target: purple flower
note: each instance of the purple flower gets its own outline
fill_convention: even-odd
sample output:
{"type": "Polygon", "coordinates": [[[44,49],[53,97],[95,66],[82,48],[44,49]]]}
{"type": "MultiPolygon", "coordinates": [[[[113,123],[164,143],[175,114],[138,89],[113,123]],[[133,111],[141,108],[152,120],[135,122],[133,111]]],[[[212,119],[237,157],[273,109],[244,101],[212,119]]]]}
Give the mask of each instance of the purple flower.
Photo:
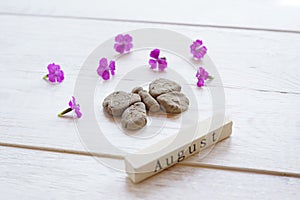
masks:
{"type": "Polygon", "coordinates": [[[72,100],[69,101],[69,105],[72,110],[74,110],[78,118],[79,118],[83,115],[82,114],[80,111],[80,105],[76,103],[76,100],[74,96],[72,96],[72,100]]]}
{"type": "Polygon", "coordinates": [[[198,60],[204,57],[207,51],[207,50],[206,46],[202,46],[203,42],[202,44],[202,40],[196,39],[198,40],[194,41],[192,45],[190,45],[190,51],[193,55],[193,57],[197,60],[198,60]]]}
{"type": "Polygon", "coordinates": [[[65,114],[70,112],[74,110],[78,118],[79,118],[83,115],[82,114],[80,111],[80,105],[76,103],[76,100],[74,96],[72,96],[72,98],[69,102],[69,108],[66,109],[57,115],[60,117],[61,117],[65,114]]]}
{"type": "Polygon", "coordinates": [[[153,59],[149,59],[149,62],[150,68],[154,70],[158,68],[159,71],[164,71],[167,67],[167,63],[166,58],[159,58],[160,51],[159,49],[155,49],[151,51],[150,56],[153,59]]]}
{"type": "Polygon", "coordinates": [[[196,76],[198,78],[204,79],[204,80],[208,79],[209,75],[208,73],[204,68],[200,67],[197,71],[196,76]]]}
{"type": "Polygon", "coordinates": [[[206,80],[211,77],[209,75],[208,73],[204,68],[200,67],[197,71],[196,76],[198,80],[197,85],[199,87],[205,86],[204,85],[205,80],[206,80]]]}
{"type": "Polygon", "coordinates": [[[132,38],[129,34],[125,34],[125,35],[120,34],[115,37],[115,41],[116,43],[114,44],[114,48],[118,53],[123,54],[125,52],[129,52],[130,50],[133,46],[132,42],[132,38]]]}
{"type": "Polygon", "coordinates": [[[198,79],[197,86],[201,88],[202,87],[204,86],[204,80],[202,79],[198,79]]]}
{"type": "Polygon", "coordinates": [[[104,81],[105,80],[111,79],[110,78],[110,72],[112,76],[115,75],[115,61],[110,61],[109,65],[108,62],[107,58],[101,58],[99,62],[99,66],[97,70],[98,75],[102,77],[104,81]]]}
{"type": "Polygon", "coordinates": [[[47,68],[49,73],[43,77],[44,79],[49,78],[47,79],[51,82],[57,82],[61,83],[64,79],[64,73],[61,69],[59,65],[57,65],[54,63],[50,64],[49,64],[47,68]]]}

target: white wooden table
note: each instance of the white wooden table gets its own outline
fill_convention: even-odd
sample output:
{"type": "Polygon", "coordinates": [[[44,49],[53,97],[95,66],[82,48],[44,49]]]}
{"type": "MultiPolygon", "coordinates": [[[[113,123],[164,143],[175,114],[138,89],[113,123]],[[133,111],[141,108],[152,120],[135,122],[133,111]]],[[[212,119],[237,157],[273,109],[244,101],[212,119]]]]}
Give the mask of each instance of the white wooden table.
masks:
{"type": "Polygon", "coordinates": [[[178,2],[169,0],[165,1],[116,1],[77,0],[67,1],[12,0],[0,2],[0,146],[0,199],[197,199],[300,199],[300,68],[300,5],[299,1],[286,0],[270,1],[203,1],[195,0],[178,2]],[[180,32],[191,38],[201,37],[209,48],[209,55],[216,65],[223,80],[226,99],[226,112],[234,122],[233,136],[217,145],[209,155],[204,158],[196,156],[146,181],[136,185],[130,182],[125,173],[116,171],[99,164],[93,157],[87,155],[72,120],[61,119],[55,116],[68,101],[74,90],[74,84],[81,65],[93,49],[108,38],[122,32],[145,27],[165,28],[180,32]],[[41,77],[45,74],[45,66],[52,61],[64,66],[66,81],[58,87],[54,87],[42,81],[41,77]]]}

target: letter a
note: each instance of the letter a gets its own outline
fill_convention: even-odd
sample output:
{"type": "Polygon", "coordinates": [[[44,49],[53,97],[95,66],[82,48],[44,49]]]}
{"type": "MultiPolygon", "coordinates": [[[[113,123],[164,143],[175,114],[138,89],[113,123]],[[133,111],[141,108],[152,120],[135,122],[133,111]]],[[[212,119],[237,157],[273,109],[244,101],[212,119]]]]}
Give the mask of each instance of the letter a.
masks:
{"type": "Polygon", "coordinates": [[[157,160],[157,162],[154,172],[158,172],[157,171],[162,169],[162,168],[161,164],[159,160],[157,160]]]}

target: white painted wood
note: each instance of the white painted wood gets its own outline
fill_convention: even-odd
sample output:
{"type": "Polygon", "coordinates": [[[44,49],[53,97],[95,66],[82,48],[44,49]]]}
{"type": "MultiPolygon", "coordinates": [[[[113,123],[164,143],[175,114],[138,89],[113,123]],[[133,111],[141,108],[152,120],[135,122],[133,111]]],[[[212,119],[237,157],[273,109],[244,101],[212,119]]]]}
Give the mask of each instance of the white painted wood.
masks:
{"type": "Polygon", "coordinates": [[[200,0],[176,1],[168,0],[162,1],[156,0],[148,1],[130,0],[126,1],[118,0],[103,1],[95,0],[67,0],[63,1],[55,0],[50,1],[28,0],[15,0],[11,1],[1,1],[0,6],[0,12],[5,13],[17,13],[39,15],[64,16],[75,17],[85,17],[94,19],[131,20],[164,23],[186,24],[197,25],[208,25],[224,27],[241,27],[250,28],[271,29],[300,31],[300,24],[299,20],[294,20],[300,18],[300,3],[296,0],[269,0],[265,1],[255,0],[250,1],[244,0],[237,1],[231,0],[224,1],[218,0],[212,0],[208,1],[200,0]]]}
{"type": "Polygon", "coordinates": [[[160,174],[137,185],[132,183],[127,177],[125,173],[113,170],[102,165],[91,157],[26,150],[0,147],[0,185],[1,199],[24,199],[22,200],[43,199],[159,199],[195,199],[199,198],[210,199],[280,199],[299,200],[300,179],[284,177],[235,172],[183,166],[176,166],[161,173],[160,174]]]}
{"type": "MultiPolygon", "coordinates": [[[[202,38],[208,48],[208,53],[218,68],[223,80],[224,86],[245,89],[250,89],[279,92],[291,92],[300,93],[299,84],[297,80],[300,78],[300,71],[297,65],[300,61],[297,53],[300,48],[299,36],[296,34],[286,34],[263,32],[252,32],[236,30],[227,30],[174,26],[138,24],[134,23],[102,22],[83,20],[72,20],[68,19],[62,20],[31,17],[23,17],[1,16],[0,20],[2,28],[2,32],[0,37],[2,46],[1,53],[2,66],[0,70],[6,72],[5,76],[16,79],[38,73],[44,75],[45,71],[44,66],[53,61],[61,64],[64,68],[68,76],[66,80],[71,81],[77,74],[81,65],[92,51],[102,42],[119,33],[130,30],[149,27],[170,29],[186,35],[191,38],[202,38]],[[24,60],[25,55],[31,63],[26,65],[26,70],[22,70],[19,60],[24,60]],[[4,62],[12,66],[4,69],[4,62]]],[[[67,87],[72,88],[74,82],[70,82],[67,87]]],[[[20,83],[9,83],[12,85],[20,83]]],[[[23,84],[27,84],[23,80],[23,84]]]]}
{"type": "MultiPolygon", "coordinates": [[[[115,199],[195,199],[199,197],[209,199],[299,199],[299,178],[279,177],[273,175],[295,174],[299,177],[299,121],[300,117],[299,96],[300,91],[299,82],[300,75],[298,54],[300,47],[298,34],[221,29],[220,27],[288,30],[299,32],[299,6],[289,3],[294,1],[258,1],[220,2],[218,7],[214,1],[202,2],[197,1],[171,3],[173,8],[166,9],[168,1],[159,2],[160,6],[154,1],[149,2],[131,1],[134,5],[121,10],[128,1],[113,1],[105,2],[105,6],[87,6],[96,1],[46,1],[0,1],[0,23],[1,27],[0,42],[0,144],[11,143],[14,148],[0,147],[0,191],[2,199],[115,199]],[[62,120],[55,117],[58,111],[64,108],[73,92],[73,88],[80,66],[89,54],[99,43],[116,34],[128,30],[152,26],[153,27],[173,29],[194,38],[201,37],[209,48],[209,54],[216,63],[224,81],[227,112],[234,121],[234,137],[221,143],[203,155],[194,156],[188,160],[138,185],[133,185],[124,173],[106,168],[91,157],[65,154],[75,153],[79,150],[85,151],[81,144],[72,120],[68,118],[62,120]],[[52,61],[61,63],[66,73],[67,80],[58,87],[45,83],[41,79],[45,72],[45,66],[52,61]],[[58,153],[19,149],[17,144],[34,145],[35,150],[42,146],[45,151],[57,146],[58,153]],[[200,27],[156,25],[165,23],[201,25],[200,27]],[[154,22],[153,24],[114,22],[120,20],[128,21],[132,20],[154,22]],[[102,21],[83,20],[83,18],[98,19],[109,19],[102,21]],[[218,28],[200,28],[207,24],[218,28]],[[22,14],[31,14],[36,17],[22,17],[22,14]],[[201,3],[201,13],[195,5],[201,3]],[[45,15],[51,18],[42,18],[38,15],[45,15]],[[250,171],[251,173],[241,173],[236,171],[250,171]],[[64,153],[64,147],[71,150],[64,153]],[[252,172],[266,174],[270,175],[259,175],[252,172]],[[182,9],[182,3],[188,8],[182,9]],[[73,19],[63,19],[69,16],[73,19]]],[[[136,146],[119,136],[113,136],[112,139],[123,148],[135,151],[145,144],[141,142],[136,146]]],[[[205,98],[202,103],[203,107],[199,110],[202,117],[209,115],[210,107],[206,89],[198,93],[201,98],[205,98]]],[[[164,138],[176,128],[174,119],[160,139],[164,138]]],[[[121,165],[123,160],[113,160],[121,165]]]]}
{"type": "Polygon", "coordinates": [[[198,153],[227,138],[231,135],[232,131],[232,121],[226,119],[220,124],[216,123],[212,124],[213,119],[209,118],[194,125],[183,128],[179,131],[177,135],[173,135],[150,146],[134,154],[127,155],[125,158],[125,168],[129,178],[135,183],[138,183],[150,177],[155,175],[172,166],[198,153]]]}
{"type": "MultiPolygon", "coordinates": [[[[284,34],[265,32],[253,32],[156,25],[152,27],[160,27],[173,29],[194,38],[202,37],[209,48],[209,54],[216,64],[224,82],[227,112],[236,124],[233,131],[234,137],[217,146],[204,161],[223,165],[269,169],[296,172],[300,172],[298,150],[300,109],[299,104],[299,85],[300,71],[298,67],[300,61],[298,54],[300,42],[297,34],[284,34]]],[[[84,150],[77,133],[72,120],[56,118],[57,112],[66,107],[73,90],[75,79],[81,65],[89,54],[98,44],[117,33],[132,29],[141,28],[148,26],[144,24],[90,21],[66,19],[62,20],[32,17],[0,16],[1,25],[0,72],[0,122],[1,142],[16,143],[38,146],[84,150]],[[46,72],[46,65],[53,61],[61,64],[66,73],[66,81],[57,87],[46,83],[41,78],[46,72]]],[[[116,143],[125,148],[136,147],[131,143],[122,142],[116,135],[116,143]]],[[[200,111],[206,116],[210,109],[206,104],[200,111]]],[[[204,90],[200,92],[199,97],[204,97],[208,93],[204,90]]],[[[200,161],[201,157],[195,160],[200,161]]]]}

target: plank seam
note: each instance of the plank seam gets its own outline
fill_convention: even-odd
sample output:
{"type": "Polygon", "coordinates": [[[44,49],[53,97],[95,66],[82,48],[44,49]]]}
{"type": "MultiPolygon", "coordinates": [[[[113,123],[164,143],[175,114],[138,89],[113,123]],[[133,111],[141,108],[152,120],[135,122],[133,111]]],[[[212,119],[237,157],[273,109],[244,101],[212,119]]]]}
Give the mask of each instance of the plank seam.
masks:
{"type": "MultiPolygon", "coordinates": [[[[280,176],[295,178],[300,178],[300,173],[287,172],[281,171],[277,171],[261,169],[250,168],[240,167],[228,166],[209,164],[201,163],[190,161],[184,161],[179,163],[178,164],[178,165],[190,167],[204,168],[209,169],[222,170],[236,172],[250,173],[257,174],[267,175],[280,176]]],[[[24,149],[31,150],[42,151],[56,153],[60,153],[85,156],[93,156],[107,158],[122,160],[124,159],[124,156],[118,155],[109,154],[97,153],[88,152],[84,151],[74,150],[63,149],[59,148],[45,147],[34,146],[30,145],[16,144],[0,142],[0,146],[7,147],[24,149]]]]}
{"type": "Polygon", "coordinates": [[[20,13],[14,13],[0,12],[0,15],[15,16],[39,17],[50,18],[66,19],[87,20],[101,21],[120,22],[140,23],[149,24],[153,24],[168,25],[179,26],[200,27],[212,28],[221,29],[245,30],[252,31],[257,31],[274,32],[283,33],[300,34],[300,31],[296,30],[279,29],[263,28],[246,27],[236,26],[221,25],[199,24],[186,23],[176,22],[167,22],[151,21],[143,20],[121,19],[104,18],[96,17],[85,17],[83,16],[79,17],[75,16],[57,15],[40,14],[20,13]]]}
{"type": "Polygon", "coordinates": [[[179,165],[192,167],[196,167],[210,169],[221,170],[239,172],[250,173],[267,175],[280,176],[298,178],[300,178],[300,173],[287,172],[281,171],[268,170],[262,169],[249,168],[241,167],[227,166],[210,164],[200,163],[189,161],[184,161],[186,162],[179,163],[179,165]]]}
{"type": "Polygon", "coordinates": [[[59,148],[47,147],[43,147],[30,145],[16,144],[10,143],[6,143],[0,142],[0,146],[7,147],[17,148],[24,149],[49,152],[57,153],[61,153],[77,155],[88,156],[93,156],[106,158],[119,159],[124,159],[124,156],[112,154],[97,153],[84,151],[74,150],[65,149],[59,148]]]}

